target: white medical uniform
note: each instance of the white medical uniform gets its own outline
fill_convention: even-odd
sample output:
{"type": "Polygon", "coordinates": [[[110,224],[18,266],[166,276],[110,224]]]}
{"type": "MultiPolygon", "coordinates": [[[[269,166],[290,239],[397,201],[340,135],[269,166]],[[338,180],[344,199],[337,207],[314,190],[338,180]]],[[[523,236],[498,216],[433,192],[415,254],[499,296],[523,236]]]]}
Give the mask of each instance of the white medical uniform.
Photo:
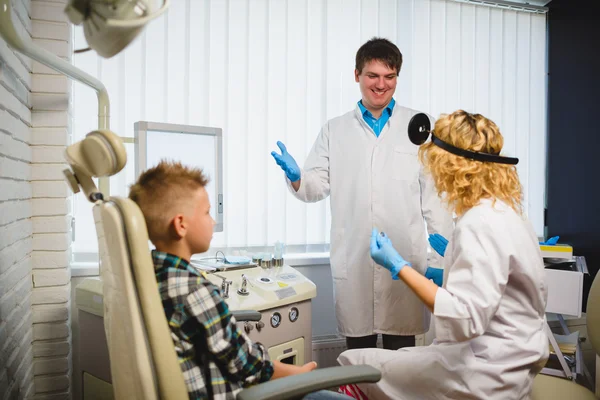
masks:
{"type": "Polygon", "coordinates": [[[380,369],[383,376],[380,382],[370,385],[359,385],[371,400],[392,398],[397,399],[528,399],[534,377],[543,367],[549,351],[545,327],[545,310],[547,295],[544,267],[536,235],[530,223],[499,200],[492,206],[492,200],[482,200],[480,204],[466,212],[457,222],[452,238],[446,250],[444,286],[437,291],[434,307],[434,320],[437,340],[431,346],[407,348],[394,351],[375,349],[345,351],[337,360],[342,364],[368,364],[380,369]]]}
{"type": "Polygon", "coordinates": [[[381,333],[393,335],[412,335],[424,333],[429,327],[429,313],[420,301],[402,281],[392,279],[389,271],[375,264],[370,256],[369,247],[371,232],[374,227],[387,234],[400,252],[419,272],[424,273],[427,266],[427,240],[424,217],[430,233],[437,232],[448,237],[452,230],[452,216],[441,203],[430,176],[425,176],[417,157],[418,147],[410,142],[407,132],[408,121],[418,112],[396,105],[388,122],[378,138],[364,120],[358,104],[354,110],[327,122],[318,136],[301,172],[301,185],[297,193],[290,185],[291,194],[304,202],[317,202],[331,195],[331,246],[330,259],[335,292],[335,306],[339,332],[344,335],[354,337],[381,333]]]}

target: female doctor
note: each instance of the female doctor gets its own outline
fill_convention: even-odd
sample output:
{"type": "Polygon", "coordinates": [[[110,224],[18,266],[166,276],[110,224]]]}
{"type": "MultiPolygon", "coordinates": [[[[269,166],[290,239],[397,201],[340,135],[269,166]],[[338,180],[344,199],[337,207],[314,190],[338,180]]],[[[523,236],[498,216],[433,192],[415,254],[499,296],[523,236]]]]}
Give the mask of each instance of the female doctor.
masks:
{"type": "Polygon", "coordinates": [[[444,284],[439,287],[419,273],[395,250],[385,233],[373,230],[371,240],[371,255],[374,261],[391,272],[393,279],[401,279],[433,313],[437,338],[431,346],[406,348],[395,351],[381,350],[350,350],[341,354],[338,360],[341,364],[369,364],[380,369],[384,375],[379,383],[358,386],[369,399],[523,399],[529,396],[535,375],[541,370],[548,356],[548,343],[545,331],[545,309],[547,295],[543,263],[536,234],[521,210],[521,187],[514,164],[519,160],[499,156],[504,141],[496,124],[480,115],[473,115],[460,110],[437,120],[431,140],[419,149],[419,158],[432,175],[439,195],[458,216],[455,228],[445,252],[444,284]]]}

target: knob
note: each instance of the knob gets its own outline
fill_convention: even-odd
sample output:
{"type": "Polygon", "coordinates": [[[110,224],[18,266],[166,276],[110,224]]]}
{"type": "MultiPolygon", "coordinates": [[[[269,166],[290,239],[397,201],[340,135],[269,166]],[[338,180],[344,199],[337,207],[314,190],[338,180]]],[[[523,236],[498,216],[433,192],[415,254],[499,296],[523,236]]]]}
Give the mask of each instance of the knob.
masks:
{"type": "Polygon", "coordinates": [[[240,295],[245,296],[249,295],[249,291],[247,289],[247,278],[245,274],[242,274],[242,280],[241,285],[237,292],[240,295]]]}
{"type": "Polygon", "coordinates": [[[250,322],[245,322],[244,327],[244,331],[245,329],[246,334],[249,334],[252,329],[253,331],[254,327],[250,322]]]}
{"type": "Polygon", "coordinates": [[[223,298],[229,298],[229,288],[231,283],[232,285],[232,281],[225,278],[224,277],[221,285],[221,289],[223,296],[223,298]]]}
{"type": "Polygon", "coordinates": [[[256,323],[256,328],[258,332],[262,331],[260,330],[266,325],[261,321],[260,321],[256,323]]]}
{"type": "Polygon", "coordinates": [[[77,179],[73,173],[69,169],[65,169],[63,172],[68,183],[70,187],[74,194],[78,193],[80,190],[79,183],[77,179]]]}

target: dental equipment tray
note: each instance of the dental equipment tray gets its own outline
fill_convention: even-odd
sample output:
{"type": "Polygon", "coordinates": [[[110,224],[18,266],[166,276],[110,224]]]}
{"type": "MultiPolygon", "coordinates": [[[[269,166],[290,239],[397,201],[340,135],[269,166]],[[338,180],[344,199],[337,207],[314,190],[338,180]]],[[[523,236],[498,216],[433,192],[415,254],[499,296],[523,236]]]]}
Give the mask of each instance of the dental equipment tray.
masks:
{"type": "Polygon", "coordinates": [[[259,265],[253,262],[242,264],[233,264],[220,261],[210,260],[212,261],[204,260],[194,260],[192,257],[191,264],[196,269],[203,271],[207,273],[229,271],[241,269],[254,268],[259,265]]]}
{"type": "Polygon", "coordinates": [[[582,256],[576,256],[569,259],[545,259],[544,264],[546,269],[558,270],[567,271],[580,272],[584,274],[589,274],[585,258],[582,256]]]}
{"type": "Polygon", "coordinates": [[[569,271],[577,271],[575,263],[575,261],[561,261],[563,262],[551,263],[545,263],[545,268],[548,269],[558,270],[569,271]]]}
{"type": "Polygon", "coordinates": [[[255,263],[241,264],[237,264],[219,263],[222,265],[217,266],[215,270],[215,272],[224,271],[230,271],[240,269],[254,268],[259,266],[255,263]]]}

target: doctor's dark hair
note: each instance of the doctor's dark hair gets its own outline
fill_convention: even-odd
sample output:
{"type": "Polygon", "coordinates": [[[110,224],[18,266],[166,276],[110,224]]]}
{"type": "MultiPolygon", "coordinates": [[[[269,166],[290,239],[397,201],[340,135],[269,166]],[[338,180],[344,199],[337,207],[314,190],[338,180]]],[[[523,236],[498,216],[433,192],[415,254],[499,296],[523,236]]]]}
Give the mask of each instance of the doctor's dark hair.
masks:
{"type": "MultiPolygon", "coordinates": [[[[419,157],[426,169],[431,172],[439,196],[448,203],[454,212],[459,216],[478,204],[482,198],[502,201],[515,210],[518,214],[522,214],[522,189],[515,165],[476,161],[452,154],[429,141],[419,148],[419,157]]],[[[458,110],[448,115],[441,115],[435,124],[434,133],[436,137],[456,147],[467,150],[495,154],[499,154],[503,147],[503,137],[498,127],[494,122],[479,114],[471,114],[462,110],[458,110]]]]}
{"type": "Polygon", "coordinates": [[[358,50],[356,54],[356,58],[355,67],[359,74],[361,74],[364,67],[367,63],[373,60],[377,60],[383,62],[389,69],[395,69],[397,74],[399,74],[403,61],[401,53],[397,46],[387,39],[374,37],[362,45],[358,50]]]}
{"type": "Polygon", "coordinates": [[[157,165],[143,172],[139,177],[136,183],[130,187],[129,198],[139,206],[144,216],[148,231],[149,238],[154,244],[156,239],[163,240],[168,239],[169,226],[173,217],[179,213],[183,213],[194,205],[194,193],[197,189],[205,187],[210,182],[201,169],[184,166],[179,162],[161,160],[157,165]]]}

